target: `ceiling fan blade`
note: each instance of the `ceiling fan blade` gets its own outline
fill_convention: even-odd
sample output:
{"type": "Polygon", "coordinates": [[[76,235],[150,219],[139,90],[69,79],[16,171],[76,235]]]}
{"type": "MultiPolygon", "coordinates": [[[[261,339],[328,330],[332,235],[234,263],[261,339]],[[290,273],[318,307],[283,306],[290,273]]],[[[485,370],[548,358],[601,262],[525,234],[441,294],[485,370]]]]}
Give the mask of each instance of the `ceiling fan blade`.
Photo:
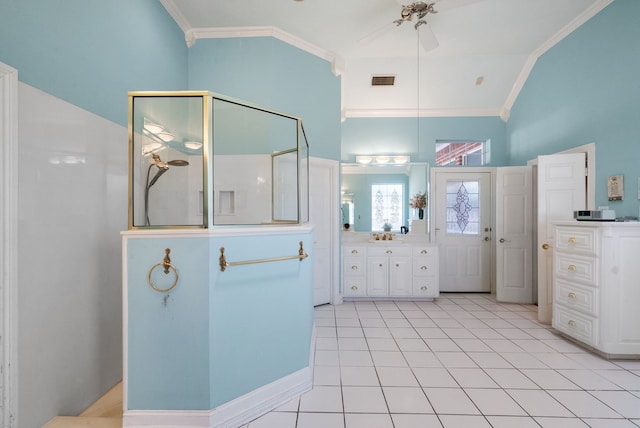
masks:
{"type": "Polygon", "coordinates": [[[438,47],[439,43],[436,37],[431,28],[428,24],[423,24],[416,27],[416,31],[418,31],[418,36],[421,45],[424,50],[428,52],[438,47]]]}
{"type": "Polygon", "coordinates": [[[384,26],[378,29],[358,40],[358,45],[365,45],[370,43],[374,40],[380,37],[396,26],[392,21],[384,26]]]}

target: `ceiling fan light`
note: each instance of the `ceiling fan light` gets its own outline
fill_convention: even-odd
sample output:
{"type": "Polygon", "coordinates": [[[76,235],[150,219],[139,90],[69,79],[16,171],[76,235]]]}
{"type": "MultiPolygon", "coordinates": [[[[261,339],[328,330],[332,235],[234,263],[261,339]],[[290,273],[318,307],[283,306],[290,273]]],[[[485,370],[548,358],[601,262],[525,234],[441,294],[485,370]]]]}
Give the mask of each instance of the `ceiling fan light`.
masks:
{"type": "Polygon", "coordinates": [[[184,146],[188,149],[193,150],[197,150],[201,148],[203,144],[201,142],[191,141],[186,141],[185,143],[184,141],[184,146]]]}
{"type": "Polygon", "coordinates": [[[174,140],[175,138],[176,137],[172,134],[168,132],[163,132],[165,131],[154,134],[158,137],[163,141],[166,142],[170,142],[174,140]]]}
{"type": "Polygon", "coordinates": [[[162,125],[152,122],[145,118],[144,121],[144,129],[150,133],[154,134],[158,134],[164,130],[164,128],[162,125]]]}

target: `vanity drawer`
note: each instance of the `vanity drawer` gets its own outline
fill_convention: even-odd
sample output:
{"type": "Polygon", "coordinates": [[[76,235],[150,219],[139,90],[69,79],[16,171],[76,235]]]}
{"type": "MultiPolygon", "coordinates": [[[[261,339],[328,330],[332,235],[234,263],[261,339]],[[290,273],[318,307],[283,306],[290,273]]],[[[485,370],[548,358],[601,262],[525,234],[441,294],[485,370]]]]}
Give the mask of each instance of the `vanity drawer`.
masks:
{"type": "Polygon", "coordinates": [[[588,228],[566,227],[558,226],[556,229],[555,238],[556,250],[574,252],[579,252],[596,253],[596,230],[588,228]]]}
{"type": "Polygon", "coordinates": [[[434,257],[414,257],[412,265],[413,265],[413,276],[432,276],[436,274],[437,264],[437,259],[434,255],[434,257]]]}
{"type": "Polygon", "coordinates": [[[368,256],[403,256],[407,257],[411,256],[411,247],[401,246],[378,246],[381,244],[375,244],[368,248],[368,256]]]}
{"type": "Polygon", "coordinates": [[[356,277],[345,277],[343,280],[343,295],[346,297],[350,296],[353,297],[361,297],[366,296],[366,286],[364,278],[356,277]]]}
{"type": "Polygon", "coordinates": [[[595,258],[586,257],[558,252],[556,252],[555,258],[554,269],[556,274],[571,281],[580,281],[592,285],[597,285],[597,264],[595,258]]]}
{"type": "Polygon", "coordinates": [[[343,256],[366,256],[366,247],[364,246],[344,246],[343,249],[343,256]]]}
{"type": "Polygon", "coordinates": [[[597,346],[598,336],[598,319],[580,313],[565,307],[557,303],[554,307],[553,327],[562,332],[589,345],[597,346]]]}
{"type": "Polygon", "coordinates": [[[437,283],[435,278],[425,277],[413,277],[413,296],[418,297],[437,297],[439,293],[437,283]]]}
{"type": "Polygon", "coordinates": [[[345,277],[350,276],[364,276],[366,272],[366,259],[363,257],[352,257],[348,256],[344,257],[343,268],[343,274],[345,277]]]}
{"type": "Polygon", "coordinates": [[[556,303],[561,304],[569,308],[581,311],[589,315],[598,316],[597,299],[598,290],[594,288],[588,287],[577,286],[561,279],[557,279],[554,284],[555,294],[554,298],[556,303]]]}
{"type": "Polygon", "coordinates": [[[427,245],[423,246],[417,246],[413,248],[413,257],[435,257],[437,254],[437,246],[435,245],[427,245]]]}

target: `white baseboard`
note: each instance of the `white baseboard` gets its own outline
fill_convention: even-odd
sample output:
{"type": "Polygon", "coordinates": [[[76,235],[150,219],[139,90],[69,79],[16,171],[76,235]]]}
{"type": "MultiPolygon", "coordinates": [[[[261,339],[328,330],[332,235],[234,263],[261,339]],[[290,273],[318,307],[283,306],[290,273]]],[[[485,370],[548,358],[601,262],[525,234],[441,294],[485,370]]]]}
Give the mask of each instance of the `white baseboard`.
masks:
{"type": "Polygon", "coordinates": [[[123,419],[123,427],[130,428],[147,428],[151,427],[166,428],[236,428],[288,402],[303,393],[311,389],[312,385],[312,367],[307,367],[294,373],[262,387],[211,410],[129,410],[124,412],[123,419]]]}

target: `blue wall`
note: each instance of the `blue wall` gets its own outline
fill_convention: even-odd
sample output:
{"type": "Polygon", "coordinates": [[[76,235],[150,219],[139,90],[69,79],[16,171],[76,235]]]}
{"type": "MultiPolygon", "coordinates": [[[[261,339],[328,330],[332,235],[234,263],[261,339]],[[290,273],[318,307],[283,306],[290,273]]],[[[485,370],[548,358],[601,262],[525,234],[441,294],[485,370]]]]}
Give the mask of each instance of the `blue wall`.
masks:
{"type": "Polygon", "coordinates": [[[435,166],[435,145],[437,140],[488,140],[490,153],[487,165],[494,166],[500,166],[507,165],[508,159],[505,138],[505,123],[498,117],[456,117],[452,118],[420,118],[419,125],[416,118],[349,118],[343,123],[342,132],[341,161],[355,162],[355,155],[374,154],[409,154],[413,162],[428,162],[435,166]]]}
{"type": "Polygon", "coordinates": [[[261,105],[302,119],[310,148],[310,156],[340,160],[340,124],[341,100],[340,79],[332,73],[330,63],[272,37],[260,38],[210,39],[199,40],[189,49],[188,72],[189,88],[193,90],[208,90],[261,105]]]}
{"type": "MultiPolygon", "coordinates": [[[[206,232],[191,238],[133,236],[127,240],[128,366],[128,409],[209,410],[309,366],[310,350],[313,321],[313,242],[311,230],[300,230],[285,232],[272,231],[266,234],[217,237],[206,232]],[[174,290],[164,293],[155,291],[147,283],[148,270],[163,259],[165,248],[171,248],[171,262],[178,270],[179,280],[174,290]],[[304,247],[310,258],[300,261],[296,259],[248,266],[230,266],[222,273],[217,262],[223,246],[228,262],[252,260],[297,254],[300,240],[304,242],[304,247]]],[[[173,271],[165,278],[161,266],[154,270],[155,285],[166,289],[174,278],[173,271]]]]}
{"type": "Polygon", "coordinates": [[[187,50],[183,33],[158,0],[112,0],[108,1],[86,0],[0,0],[0,61],[17,69],[21,81],[126,127],[127,121],[127,92],[134,90],[181,90],[187,87],[187,50]]]}
{"type": "Polygon", "coordinates": [[[640,72],[640,2],[636,0],[617,0],[542,56],[537,63],[512,109],[507,128],[508,145],[511,164],[520,165],[540,154],[549,154],[592,142],[596,142],[596,206],[609,205],[619,215],[638,215],[637,179],[640,175],[640,145],[637,140],[640,133],[640,86],[638,79],[640,72]],[[607,176],[620,174],[625,176],[625,200],[621,202],[607,202],[606,187],[607,176]]]}

